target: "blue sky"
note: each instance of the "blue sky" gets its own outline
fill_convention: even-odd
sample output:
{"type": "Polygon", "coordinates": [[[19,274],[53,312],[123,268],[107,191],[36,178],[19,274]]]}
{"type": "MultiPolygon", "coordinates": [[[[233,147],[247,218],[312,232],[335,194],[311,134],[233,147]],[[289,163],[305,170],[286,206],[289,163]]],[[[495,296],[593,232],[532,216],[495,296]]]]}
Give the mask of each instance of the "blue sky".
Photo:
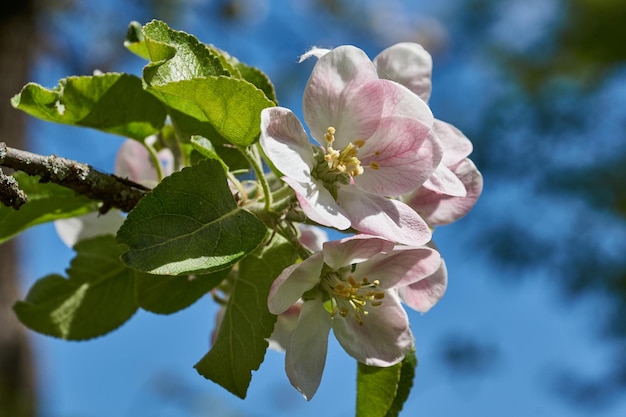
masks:
{"type": "MultiPolygon", "coordinates": [[[[437,306],[425,315],[410,313],[420,361],[415,386],[402,415],[457,416],[587,416],[591,410],[574,407],[552,393],[560,369],[577,369],[589,375],[600,375],[613,354],[611,346],[599,343],[595,328],[606,312],[601,301],[589,298],[572,304],[563,298],[548,271],[519,272],[501,267],[476,247],[477,239],[496,211],[509,211],[512,218],[533,215],[527,201],[554,213],[552,221],[567,223],[550,201],[539,197],[528,181],[504,182],[485,176],[485,194],[467,218],[436,231],[435,238],[448,265],[450,280],[447,294],[437,306]],[[466,335],[484,348],[480,371],[465,373],[445,365],[441,350],[442,342],[453,335],[466,335]]],[[[354,413],[356,363],[332,342],[322,384],[314,399],[307,403],[289,384],[283,370],[283,354],[269,351],[260,371],[254,373],[247,400],[242,401],[197,374],[192,367],[207,351],[216,308],[208,297],[185,310],[167,317],[141,311],[117,331],[89,342],[64,342],[33,333],[44,417],[226,416],[346,416],[354,413]]],[[[171,24],[227,51],[282,81],[277,92],[282,104],[300,113],[299,98],[312,63],[297,64],[297,56],[313,45],[330,47],[349,42],[361,47],[373,57],[381,49],[400,40],[419,40],[446,47],[436,55],[432,104],[436,116],[462,128],[480,122],[482,97],[499,87],[499,75],[484,57],[462,48],[468,40],[458,38],[458,28],[452,25],[451,8],[462,1],[445,1],[428,7],[408,6],[400,1],[388,2],[385,10],[361,9],[378,29],[367,39],[356,23],[330,18],[301,2],[285,2],[283,8],[264,0],[254,0],[254,19],[239,25],[223,25],[188,10],[171,24]],[[399,21],[389,20],[393,10],[404,10],[399,21]]],[[[101,170],[112,171],[115,151],[123,139],[83,129],[32,121],[29,127],[31,150],[44,154],[52,153],[90,163],[101,170]]],[[[103,26],[92,18],[102,14],[123,33],[130,20],[149,21],[140,11],[85,0],[74,16],[52,19],[47,23],[60,35],[69,37],[68,46],[93,55],[105,54],[111,46],[94,44],[86,34],[103,26]]],[[[64,271],[74,253],[57,238],[52,225],[43,225],[27,232],[22,240],[24,289],[48,273],[64,271]]],[[[498,23],[489,29],[491,37],[511,40],[516,48],[526,48],[539,40],[534,37],[555,13],[555,2],[532,1],[544,8],[521,8],[522,1],[511,1],[502,6],[498,23]],[[531,28],[514,37],[509,28],[531,28]]],[[[59,78],[72,75],[64,64],[48,58],[40,60],[32,75],[32,80],[52,88],[59,78]]],[[[609,407],[593,411],[595,416],[616,417],[626,415],[626,397],[609,407]]],[[[128,55],[115,70],[140,74],[143,62],[128,55]]],[[[191,2],[191,6],[210,11],[212,3],[191,2]]]]}

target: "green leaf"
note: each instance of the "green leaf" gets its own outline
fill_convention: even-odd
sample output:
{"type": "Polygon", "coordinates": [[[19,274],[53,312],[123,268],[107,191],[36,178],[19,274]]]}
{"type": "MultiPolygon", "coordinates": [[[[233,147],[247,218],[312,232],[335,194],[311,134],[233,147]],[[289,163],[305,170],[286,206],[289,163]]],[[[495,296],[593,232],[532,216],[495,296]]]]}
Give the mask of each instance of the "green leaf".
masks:
{"type": "MultiPolygon", "coordinates": [[[[252,84],[244,80],[220,76],[191,79],[160,85],[150,85],[148,89],[152,93],[168,106],[199,121],[208,123],[225,139],[231,143],[240,146],[248,146],[256,140],[260,132],[260,114],[263,109],[275,105],[272,101],[268,99],[262,91],[252,84]]],[[[189,133],[210,137],[204,132],[198,131],[189,133]]]]}
{"type": "Polygon", "coordinates": [[[35,83],[28,83],[18,95],[14,96],[11,101],[13,106],[35,117],[48,121],[93,128],[123,136],[141,140],[150,135],[157,133],[164,124],[166,113],[162,103],[143,89],[141,79],[132,75],[117,73],[107,73],[93,76],[75,76],[61,79],[55,89],[47,89],[35,83]]]}
{"type": "Polygon", "coordinates": [[[396,395],[390,408],[385,417],[397,417],[402,410],[404,404],[408,398],[412,388],[418,362],[414,348],[411,352],[409,352],[401,363],[402,365],[401,372],[396,395]]]}
{"type": "Polygon", "coordinates": [[[230,270],[228,268],[206,275],[202,275],[178,276],[174,277],[143,274],[136,279],[135,284],[136,300],[140,307],[148,311],[159,314],[170,314],[183,309],[191,305],[208,292],[220,284],[228,274],[230,270]]]}
{"type": "MultiPolygon", "coordinates": [[[[144,68],[143,78],[150,85],[159,85],[202,77],[224,75],[229,77],[230,73],[222,65],[218,56],[213,53],[211,49],[199,41],[196,37],[181,31],[175,31],[162,21],[154,20],[143,27],[143,40],[139,39],[131,44],[134,49],[139,49],[140,54],[145,54],[144,49],[152,62],[144,68]],[[145,45],[140,48],[141,42],[145,45]]],[[[131,37],[140,38],[135,28],[131,37]]]]}
{"type": "Polygon", "coordinates": [[[278,104],[273,84],[271,82],[268,76],[259,69],[255,67],[252,67],[238,61],[236,68],[237,67],[240,73],[245,80],[253,84],[264,92],[267,98],[271,100],[276,104],[278,104]]]}
{"type": "Polygon", "coordinates": [[[138,22],[134,21],[129,24],[129,26],[124,44],[125,47],[140,57],[148,60],[150,59],[150,55],[145,42],[144,43],[143,26],[138,22]]]}
{"type": "Polygon", "coordinates": [[[209,273],[230,266],[255,249],[267,235],[265,225],[253,215],[237,206],[227,184],[226,176],[219,162],[214,160],[204,160],[199,163],[175,173],[166,178],[133,209],[118,232],[118,242],[128,245],[129,249],[121,258],[125,264],[140,271],[163,275],[176,275],[209,273]]]}
{"type": "Polygon", "coordinates": [[[59,219],[72,217],[88,213],[97,210],[97,203],[89,198],[76,194],[74,191],[53,183],[39,183],[39,177],[31,177],[21,172],[13,174],[20,187],[28,195],[28,202],[17,211],[0,204],[0,244],[30,227],[43,223],[59,219]]]}
{"type": "Polygon", "coordinates": [[[18,301],[13,307],[20,321],[31,329],[40,333],[69,340],[84,340],[105,334],[117,328],[129,319],[137,309],[134,297],[134,281],[138,273],[125,267],[119,260],[122,249],[115,241],[114,237],[110,235],[82,241],[74,246],[77,254],[67,272],[69,279],[56,275],[49,275],[36,282],[28,293],[24,301],[18,301]]]}
{"type": "Polygon", "coordinates": [[[204,137],[198,136],[192,136],[191,143],[193,148],[203,156],[207,158],[218,160],[222,162],[226,171],[243,170],[249,170],[250,166],[248,161],[243,155],[240,150],[231,146],[226,146],[218,140],[215,139],[211,141],[204,137]]]}
{"type": "Polygon", "coordinates": [[[239,263],[239,274],[234,282],[223,319],[214,344],[210,351],[195,365],[196,370],[204,377],[217,383],[240,398],[245,398],[251,378],[251,372],[258,369],[263,360],[268,344],[266,340],[271,334],[277,317],[268,312],[267,299],[272,282],[286,266],[292,265],[296,258],[295,248],[280,236],[276,235],[271,243],[258,249],[239,263]]]}
{"type": "Polygon", "coordinates": [[[397,417],[402,409],[404,403],[408,397],[412,387],[417,361],[414,350],[407,354],[403,361],[390,367],[378,367],[368,366],[362,363],[358,363],[357,374],[357,386],[356,417],[397,417]]]}

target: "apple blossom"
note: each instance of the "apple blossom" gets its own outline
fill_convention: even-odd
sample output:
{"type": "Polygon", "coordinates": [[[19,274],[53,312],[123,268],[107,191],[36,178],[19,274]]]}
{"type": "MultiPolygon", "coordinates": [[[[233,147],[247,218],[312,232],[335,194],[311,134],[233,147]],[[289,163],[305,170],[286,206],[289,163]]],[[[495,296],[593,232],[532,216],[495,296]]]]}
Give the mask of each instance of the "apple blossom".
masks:
{"type": "Polygon", "coordinates": [[[413,339],[406,313],[400,303],[396,289],[414,284],[436,272],[442,263],[438,251],[428,247],[395,247],[393,242],[377,237],[365,235],[357,235],[340,240],[324,243],[322,251],[316,253],[301,262],[286,268],[275,280],[270,291],[268,305],[270,312],[281,315],[302,299],[301,311],[286,348],[286,371],[291,383],[308,399],[312,398],[318,388],[324,367],[330,328],[346,352],[359,361],[372,366],[386,367],[398,363],[413,346],[413,339]]]}
{"type": "Polygon", "coordinates": [[[260,143],[265,153],[277,169],[284,175],[282,179],[294,190],[303,211],[312,220],[320,224],[343,230],[351,227],[361,232],[384,237],[397,242],[415,246],[421,245],[430,240],[430,230],[422,218],[403,202],[389,198],[414,191],[430,177],[441,161],[443,151],[441,142],[432,131],[433,116],[422,99],[400,84],[379,78],[375,67],[362,50],[352,46],[341,46],[324,54],[315,65],[304,92],[303,113],[312,137],[320,146],[312,145],[301,123],[291,110],[279,106],[262,110],[260,143]]]}
{"type": "MultiPolygon", "coordinates": [[[[427,181],[417,190],[403,197],[403,201],[420,213],[431,226],[447,224],[457,220],[466,214],[473,206],[482,192],[483,181],[482,176],[468,156],[472,151],[472,144],[462,132],[448,123],[435,119],[433,123],[434,132],[443,144],[444,154],[439,166],[427,181]]],[[[382,78],[392,80],[403,85],[427,103],[431,95],[432,85],[431,77],[432,71],[432,57],[420,44],[405,42],[396,44],[382,51],[374,60],[378,74],[382,78]]]]}

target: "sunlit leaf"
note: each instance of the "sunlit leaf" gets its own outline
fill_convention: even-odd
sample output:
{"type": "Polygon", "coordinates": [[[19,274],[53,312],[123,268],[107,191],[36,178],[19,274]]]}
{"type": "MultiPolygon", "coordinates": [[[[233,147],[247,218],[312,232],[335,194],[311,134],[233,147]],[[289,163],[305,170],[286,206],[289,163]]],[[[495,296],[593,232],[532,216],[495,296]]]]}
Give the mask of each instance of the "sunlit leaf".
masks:
{"type": "MultiPolygon", "coordinates": [[[[247,146],[254,142],[260,133],[260,114],[263,109],[275,105],[260,89],[247,81],[223,76],[199,78],[157,85],[150,85],[149,90],[168,106],[201,122],[209,123],[223,138],[236,145],[247,146]]],[[[206,136],[205,132],[191,132],[198,135],[206,136]]]]}
{"type": "Polygon", "coordinates": [[[251,372],[258,369],[263,360],[268,344],[266,340],[272,332],[277,317],[268,312],[267,299],[271,284],[283,269],[293,263],[296,258],[295,249],[285,240],[277,234],[270,245],[262,247],[242,260],[239,265],[239,274],[234,283],[223,319],[213,348],[194,366],[201,375],[219,384],[235,395],[245,398],[251,378],[251,372]]]}
{"type": "Polygon", "coordinates": [[[157,133],[164,123],[166,115],[164,106],[153,96],[143,89],[141,80],[133,75],[118,73],[106,73],[101,75],[87,76],[75,76],[61,79],[55,89],[48,89],[34,83],[27,84],[18,95],[14,96],[11,101],[13,106],[35,117],[48,121],[93,128],[123,136],[141,140],[150,135],[157,133]]]}
{"type": "Polygon", "coordinates": [[[132,210],[118,232],[118,241],[127,245],[129,250],[121,258],[127,265],[140,271],[163,275],[201,274],[211,272],[228,267],[255,249],[265,237],[266,232],[265,225],[254,216],[237,205],[227,184],[225,173],[219,162],[214,160],[204,160],[199,163],[168,176],[132,210]]]}
{"type": "Polygon", "coordinates": [[[178,81],[210,76],[231,75],[222,65],[219,58],[213,53],[211,49],[202,43],[194,36],[181,31],[172,30],[168,25],[161,21],[154,20],[144,26],[140,36],[135,28],[131,34],[131,39],[127,39],[127,47],[132,46],[132,50],[138,50],[141,56],[147,54],[151,62],[144,69],[143,78],[151,85],[160,85],[178,81]]]}
{"type": "Polygon", "coordinates": [[[358,362],[357,384],[356,417],[386,417],[395,399],[401,374],[402,362],[389,367],[372,367],[358,362]]]}
{"type": "Polygon", "coordinates": [[[410,351],[401,363],[401,371],[396,394],[392,404],[385,417],[397,417],[402,410],[404,405],[410,394],[412,388],[418,362],[415,350],[410,351]]]}
{"type": "Polygon", "coordinates": [[[49,275],[36,282],[28,293],[24,301],[19,301],[15,304],[14,309],[20,321],[32,330],[48,335],[71,340],[83,340],[106,334],[126,322],[137,310],[134,294],[134,279],[139,273],[128,268],[120,262],[119,257],[123,250],[115,241],[114,236],[108,235],[82,241],[75,246],[77,254],[67,272],[68,278],[58,275],[49,275]]]}

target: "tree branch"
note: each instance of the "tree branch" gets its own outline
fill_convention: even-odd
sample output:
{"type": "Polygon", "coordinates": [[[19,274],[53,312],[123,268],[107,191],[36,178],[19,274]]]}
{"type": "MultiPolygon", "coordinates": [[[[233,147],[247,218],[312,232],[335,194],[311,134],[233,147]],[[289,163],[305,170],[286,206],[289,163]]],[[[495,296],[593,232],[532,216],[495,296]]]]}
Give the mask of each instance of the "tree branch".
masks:
{"type": "MultiPolygon", "coordinates": [[[[130,211],[149,190],[148,188],[124,178],[100,172],[89,165],[53,155],[44,156],[17,149],[7,147],[4,142],[0,142],[0,165],[24,172],[31,176],[41,176],[40,182],[51,182],[73,190],[92,199],[104,202],[100,210],[103,214],[111,208],[117,208],[126,212],[130,211]]],[[[2,179],[0,183],[0,201],[6,205],[4,195],[15,197],[18,190],[25,196],[16,186],[2,179]]],[[[8,206],[18,209],[14,203],[8,206]]]]}
{"type": "Polygon", "coordinates": [[[0,202],[6,206],[18,210],[21,206],[27,202],[28,198],[24,192],[19,187],[19,185],[15,179],[11,176],[7,175],[0,168],[0,202]]]}

